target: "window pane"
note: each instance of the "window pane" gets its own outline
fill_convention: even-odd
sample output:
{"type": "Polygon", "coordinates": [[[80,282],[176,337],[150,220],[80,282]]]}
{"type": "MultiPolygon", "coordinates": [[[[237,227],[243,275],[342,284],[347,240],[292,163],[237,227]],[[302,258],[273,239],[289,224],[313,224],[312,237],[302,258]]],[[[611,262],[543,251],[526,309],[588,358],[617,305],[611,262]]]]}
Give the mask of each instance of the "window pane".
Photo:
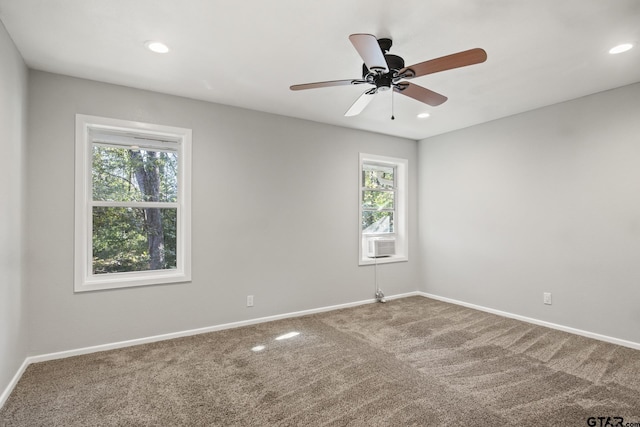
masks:
{"type": "Polygon", "coordinates": [[[390,191],[377,191],[365,190],[363,192],[362,209],[394,209],[394,193],[390,191]]]}
{"type": "Polygon", "coordinates": [[[379,211],[364,211],[362,214],[362,225],[363,233],[390,233],[394,232],[394,227],[393,212],[379,211]]]}
{"type": "Polygon", "coordinates": [[[146,201],[177,202],[177,152],[152,151],[115,146],[93,145],[92,170],[93,200],[108,201],[146,201]]]}
{"type": "Polygon", "coordinates": [[[176,269],[176,254],[177,208],[143,208],[93,207],[93,232],[92,236],[93,254],[93,274],[171,269],[176,269]]]}
{"type": "Polygon", "coordinates": [[[395,179],[394,167],[390,167],[370,164],[363,164],[362,179],[362,185],[364,188],[383,189],[394,189],[395,187],[394,179],[395,179]]]}

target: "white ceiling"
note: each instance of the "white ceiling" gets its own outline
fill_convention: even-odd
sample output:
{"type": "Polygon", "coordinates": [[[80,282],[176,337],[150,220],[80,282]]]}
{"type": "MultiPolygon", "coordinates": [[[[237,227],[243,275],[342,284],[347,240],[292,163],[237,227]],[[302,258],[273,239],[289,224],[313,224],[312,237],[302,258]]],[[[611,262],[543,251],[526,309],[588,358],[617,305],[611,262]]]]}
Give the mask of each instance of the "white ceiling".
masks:
{"type": "Polygon", "coordinates": [[[216,0],[0,0],[0,19],[31,68],[343,126],[410,138],[418,139],[640,81],[640,0],[411,0],[400,2],[377,0],[267,0],[220,1],[216,0]],[[395,121],[391,120],[391,92],[380,93],[359,117],[343,117],[344,113],[364,90],[363,86],[342,86],[294,92],[288,89],[293,84],[360,77],[362,61],[347,38],[351,33],[368,33],[393,39],[392,53],[403,57],[408,65],[475,47],[485,48],[488,58],[485,63],[417,78],[411,81],[450,97],[447,103],[433,108],[405,96],[394,95],[395,121]],[[143,47],[146,40],[163,40],[172,50],[165,55],[153,54],[143,47]],[[634,42],[637,47],[626,53],[610,56],[607,49],[622,42],[634,42]],[[424,111],[432,113],[429,119],[416,119],[417,114],[424,111]]]}

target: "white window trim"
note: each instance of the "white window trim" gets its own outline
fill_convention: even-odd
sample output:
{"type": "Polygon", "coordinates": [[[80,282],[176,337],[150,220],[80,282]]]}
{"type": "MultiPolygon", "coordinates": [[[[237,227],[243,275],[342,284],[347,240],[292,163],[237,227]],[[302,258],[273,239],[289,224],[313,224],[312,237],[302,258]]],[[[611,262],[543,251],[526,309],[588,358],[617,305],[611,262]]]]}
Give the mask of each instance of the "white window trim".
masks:
{"type": "Polygon", "coordinates": [[[359,153],[358,182],[358,222],[359,238],[358,236],[359,248],[358,255],[359,265],[368,265],[400,262],[404,262],[408,261],[409,254],[408,249],[408,160],[406,159],[363,153],[359,153]],[[366,236],[363,232],[361,223],[362,219],[362,172],[364,163],[374,163],[396,167],[396,190],[397,218],[394,218],[394,233],[380,234],[375,236],[386,237],[391,236],[395,238],[396,242],[396,255],[374,259],[366,256],[366,236]]]}
{"type": "MultiPolygon", "coordinates": [[[[74,291],[79,292],[160,284],[187,282],[191,280],[191,147],[192,131],[190,129],[78,114],[76,118],[75,146],[75,250],[74,291]],[[177,269],[104,274],[96,275],[92,274],[92,255],[91,246],[92,230],[91,215],[92,197],[92,143],[89,137],[89,129],[97,129],[119,131],[131,131],[153,137],[162,137],[178,141],[178,202],[171,205],[177,208],[177,269]]],[[[109,202],[99,202],[99,204],[109,205],[109,202]]],[[[161,206],[167,207],[168,203],[161,206]]]]}

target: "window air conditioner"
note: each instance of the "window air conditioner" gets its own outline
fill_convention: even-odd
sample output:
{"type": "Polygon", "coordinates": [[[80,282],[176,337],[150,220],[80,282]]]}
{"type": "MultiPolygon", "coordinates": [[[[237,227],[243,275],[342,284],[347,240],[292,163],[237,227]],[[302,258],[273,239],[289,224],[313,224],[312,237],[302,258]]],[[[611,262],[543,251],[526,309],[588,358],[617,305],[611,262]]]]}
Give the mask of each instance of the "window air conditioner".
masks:
{"type": "Polygon", "coordinates": [[[367,256],[370,258],[386,257],[387,256],[395,255],[395,239],[391,238],[370,238],[367,242],[367,256]]]}

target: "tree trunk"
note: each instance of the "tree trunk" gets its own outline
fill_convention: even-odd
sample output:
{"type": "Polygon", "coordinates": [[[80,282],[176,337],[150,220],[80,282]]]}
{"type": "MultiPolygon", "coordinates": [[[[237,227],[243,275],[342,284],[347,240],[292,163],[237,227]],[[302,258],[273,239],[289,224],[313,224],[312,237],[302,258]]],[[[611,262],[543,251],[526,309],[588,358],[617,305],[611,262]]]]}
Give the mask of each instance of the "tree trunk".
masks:
{"type": "MultiPolygon", "coordinates": [[[[160,193],[159,153],[150,151],[146,151],[144,156],[140,151],[130,151],[132,161],[135,166],[134,173],[139,186],[144,198],[144,201],[155,202],[159,201],[160,193]]],[[[144,208],[144,216],[145,230],[147,235],[150,260],[150,270],[164,269],[165,266],[164,245],[164,234],[162,216],[162,212],[160,208],[144,208]]]]}

